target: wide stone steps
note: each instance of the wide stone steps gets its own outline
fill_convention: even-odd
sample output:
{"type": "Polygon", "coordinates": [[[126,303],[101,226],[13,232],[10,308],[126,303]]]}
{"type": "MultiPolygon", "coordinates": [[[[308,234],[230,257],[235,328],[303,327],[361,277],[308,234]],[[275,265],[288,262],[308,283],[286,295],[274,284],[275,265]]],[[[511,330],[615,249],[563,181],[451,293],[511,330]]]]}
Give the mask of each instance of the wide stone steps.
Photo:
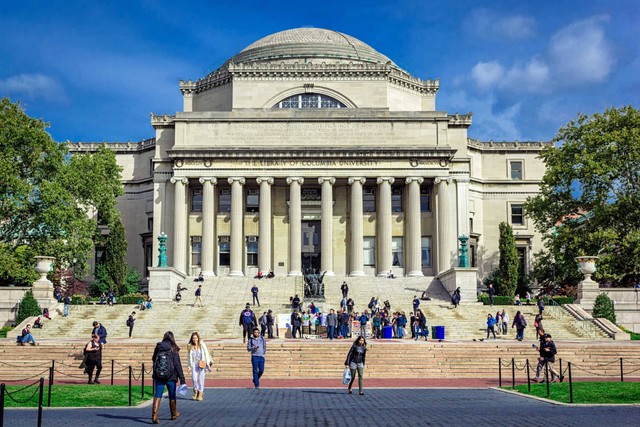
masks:
{"type": "MultiPolygon", "coordinates": [[[[367,356],[367,378],[497,378],[499,357],[506,363],[513,357],[521,369],[527,357],[534,366],[537,352],[530,347],[533,341],[504,343],[484,342],[469,343],[443,342],[420,342],[408,341],[370,341],[367,356]]],[[[340,378],[344,361],[352,340],[327,342],[323,341],[284,341],[275,339],[267,342],[267,378],[340,378]]],[[[44,342],[39,346],[17,346],[6,339],[0,345],[0,382],[8,382],[33,377],[48,377],[48,369],[54,359],[56,382],[82,381],[84,377],[78,366],[82,358],[83,342],[44,342]]],[[[600,375],[618,376],[620,372],[619,358],[624,358],[625,377],[640,377],[640,346],[633,342],[620,344],[613,342],[568,342],[556,341],[559,351],[557,357],[574,363],[573,373],[576,378],[600,375]]],[[[142,362],[148,372],[151,367],[151,357],[155,344],[151,341],[119,341],[106,345],[103,355],[103,378],[110,377],[112,358],[116,380],[128,378],[128,365],[133,366],[135,378],[139,377],[142,362]]],[[[214,361],[213,371],[208,378],[227,379],[246,379],[250,377],[250,358],[245,345],[238,342],[206,341],[214,361]]],[[[186,345],[180,340],[182,360],[186,370],[186,345]]],[[[504,368],[503,375],[510,375],[510,368],[504,368]]],[[[517,376],[524,377],[523,372],[518,371],[517,376]]]]}

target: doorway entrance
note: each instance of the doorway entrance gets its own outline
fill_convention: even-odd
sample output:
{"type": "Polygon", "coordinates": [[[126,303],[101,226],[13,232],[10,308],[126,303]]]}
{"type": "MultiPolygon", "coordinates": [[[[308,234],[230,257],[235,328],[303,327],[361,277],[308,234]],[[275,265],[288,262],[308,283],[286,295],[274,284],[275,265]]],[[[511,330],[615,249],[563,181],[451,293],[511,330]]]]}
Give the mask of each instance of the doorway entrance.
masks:
{"type": "Polygon", "coordinates": [[[321,254],[320,249],[320,235],[321,225],[320,221],[302,221],[301,227],[302,243],[302,267],[303,273],[319,272],[321,264],[320,259],[321,254]]]}

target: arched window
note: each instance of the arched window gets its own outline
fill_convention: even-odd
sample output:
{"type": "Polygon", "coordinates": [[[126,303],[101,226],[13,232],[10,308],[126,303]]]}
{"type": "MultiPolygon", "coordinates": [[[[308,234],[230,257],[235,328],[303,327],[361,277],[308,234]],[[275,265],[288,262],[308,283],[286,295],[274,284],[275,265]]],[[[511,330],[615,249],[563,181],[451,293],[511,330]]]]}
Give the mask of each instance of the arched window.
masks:
{"type": "Polygon", "coordinates": [[[284,99],[276,104],[273,108],[283,108],[306,109],[329,108],[348,108],[343,103],[329,96],[325,95],[309,93],[294,95],[284,99]]]}

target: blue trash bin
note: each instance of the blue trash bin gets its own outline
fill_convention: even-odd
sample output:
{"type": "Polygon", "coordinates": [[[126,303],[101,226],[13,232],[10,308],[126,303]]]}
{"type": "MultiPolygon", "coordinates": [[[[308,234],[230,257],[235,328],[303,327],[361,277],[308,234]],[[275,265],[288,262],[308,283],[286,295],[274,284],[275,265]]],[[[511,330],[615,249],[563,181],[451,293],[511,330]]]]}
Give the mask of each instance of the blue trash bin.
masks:
{"type": "Polygon", "coordinates": [[[393,330],[392,326],[383,326],[382,329],[382,338],[385,339],[392,339],[393,337],[393,330]]]}
{"type": "Polygon", "coordinates": [[[433,326],[432,329],[432,339],[444,340],[445,338],[445,326],[433,326]]]}

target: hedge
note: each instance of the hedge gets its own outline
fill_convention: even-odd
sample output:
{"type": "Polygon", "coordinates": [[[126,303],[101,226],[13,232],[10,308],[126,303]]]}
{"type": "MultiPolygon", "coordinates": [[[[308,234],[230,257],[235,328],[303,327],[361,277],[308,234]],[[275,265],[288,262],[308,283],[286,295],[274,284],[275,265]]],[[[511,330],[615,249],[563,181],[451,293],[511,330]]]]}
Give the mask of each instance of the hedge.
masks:
{"type": "MultiPolygon", "coordinates": [[[[573,304],[576,298],[564,296],[556,296],[550,298],[545,296],[543,299],[545,306],[549,305],[549,299],[559,305],[569,304],[573,304]]],[[[494,305],[514,305],[514,297],[508,296],[494,296],[494,305]]],[[[483,303],[485,305],[490,305],[490,300],[488,294],[483,294],[478,297],[478,301],[483,303]]],[[[531,303],[535,305],[538,301],[534,298],[531,303]]],[[[525,301],[521,300],[524,305],[525,301]]]]}

